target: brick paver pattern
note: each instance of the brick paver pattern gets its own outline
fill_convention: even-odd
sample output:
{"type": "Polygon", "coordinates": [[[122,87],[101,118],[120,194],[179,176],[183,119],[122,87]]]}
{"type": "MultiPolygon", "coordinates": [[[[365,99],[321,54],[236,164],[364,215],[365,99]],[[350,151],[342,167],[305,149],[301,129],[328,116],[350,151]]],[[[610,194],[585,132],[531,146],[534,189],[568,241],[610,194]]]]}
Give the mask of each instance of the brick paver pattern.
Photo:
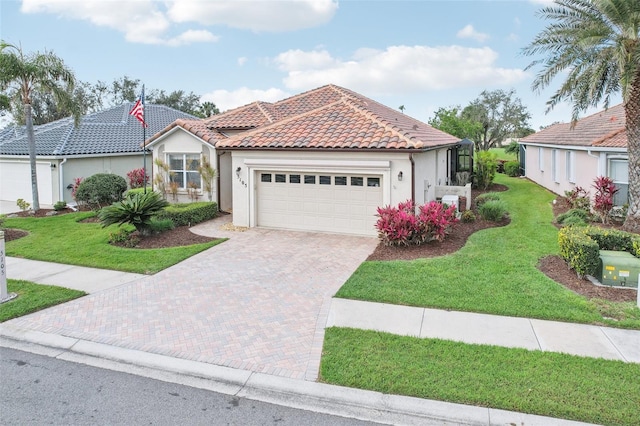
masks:
{"type": "Polygon", "coordinates": [[[175,357],[287,377],[308,380],[317,380],[326,321],[332,297],[357,267],[373,250],[378,242],[375,238],[252,228],[244,232],[224,231],[220,225],[229,217],[193,227],[193,232],[230,239],[157,274],[13,320],[17,326],[33,330],[175,357]]]}

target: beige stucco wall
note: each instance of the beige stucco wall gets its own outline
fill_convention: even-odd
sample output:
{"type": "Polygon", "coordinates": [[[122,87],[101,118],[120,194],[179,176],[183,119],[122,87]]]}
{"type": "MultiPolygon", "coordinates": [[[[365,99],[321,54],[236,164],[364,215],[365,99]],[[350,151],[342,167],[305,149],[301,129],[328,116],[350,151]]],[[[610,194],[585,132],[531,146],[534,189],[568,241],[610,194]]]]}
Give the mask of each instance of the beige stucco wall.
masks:
{"type": "Polygon", "coordinates": [[[607,175],[607,153],[600,151],[592,151],[585,149],[573,149],[575,157],[574,164],[575,168],[574,175],[575,179],[570,179],[567,175],[567,167],[566,156],[569,149],[558,147],[542,147],[543,165],[543,170],[540,169],[539,156],[540,151],[538,146],[528,145],[526,149],[525,160],[525,174],[527,178],[556,194],[564,196],[565,191],[570,191],[579,186],[590,192],[595,177],[607,175]],[[553,175],[553,150],[557,151],[557,180],[553,175]]]}
{"type": "MultiPolygon", "coordinates": [[[[172,131],[156,142],[153,146],[153,157],[168,163],[167,155],[172,153],[181,154],[200,154],[206,156],[211,164],[216,170],[217,176],[221,176],[218,168],[215,148],[204,142],[199,138],[177,126],[172,131]]],[[[172,202],[188,202],[192,201],[189,197],[186,190],[179,190],[177,201],[173,199],[169,193],[166,198],[172,202]]],[[[199,197],[199,201],[209,201],[209,195],[203,188],[198,191],[199,197]]],[[[217,201],[217,183],[214,178],[211,197],[213,201],[217,201]]],[[[153,171],[155,177],[158,172],[158,166],[153,163],[153,171]]]]}
{"type": "MultiPolygon", "coordinates": [[[[328,173],[348,173],[381,174],[383,178],[381,184],[383,191],[383,205],[394,205],[412,198],[410,153],[322,152],[303,152],[247,151],[232,151],[233,207],[233,225],[249,227],[255,225],[255,175],[257,170],[324,171],[328,173]],[[403,175],[403,180],[397,179],[400,171],[403,175]],[[372,162],[369,167],[366,162],[372,162]]],[[[422,187],[424,180],[431,179],[436,183],[439,179],[444,182],[446,175],[446,148],[439,151],[437,157],[435,151],[415,154],[413,156],[417,178],[416,185],[421,191],[416,190],[416,202],[423,203],[422,187]]],[[[432,187],[427,195],[433,199],[434,190],[432,187]]]]}
{"type": "Polygon", "coordinates": [[[414,154],[415,190],[415,204],[420,205],[436,199],[435,187],[441,185],[446,185],[447,181],[447,148],[414,154]]]}

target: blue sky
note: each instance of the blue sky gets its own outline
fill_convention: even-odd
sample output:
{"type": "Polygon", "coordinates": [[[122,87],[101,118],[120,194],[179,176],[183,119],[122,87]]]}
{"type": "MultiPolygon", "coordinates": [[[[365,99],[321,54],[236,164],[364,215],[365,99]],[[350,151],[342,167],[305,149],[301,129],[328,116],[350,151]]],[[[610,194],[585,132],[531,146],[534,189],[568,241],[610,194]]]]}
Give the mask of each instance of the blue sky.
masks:
{"type": "Polygon", "coordinates": [[[513,89],[532,115],[530,126],[535,129],[559,121],[570,122],[570,106],[560,105],[547,115],[545,103],[553,93],[553,88],[534,94],[530,88],[536,70],[524,71],[533,58],[522,56],[521,51],[546,24],[535,14],[548,0],[398,1],[311,0],[285,1],[127,0],[3,0],[0,4],[0,35],[4,41],[21,45],[25,52],[50,50],[63,59],[79,80],[95,83],[99,80],[109,83],[125,75],[143,82],[148,89],[183,90],[202,95],[202,101],[213,101],[222,111],[258,100],[271,102],[330,83],[348,88],[394,108],[404,105],[405,113],[426,122],[439,107],[466,106],[484,90],[513,89]]]}

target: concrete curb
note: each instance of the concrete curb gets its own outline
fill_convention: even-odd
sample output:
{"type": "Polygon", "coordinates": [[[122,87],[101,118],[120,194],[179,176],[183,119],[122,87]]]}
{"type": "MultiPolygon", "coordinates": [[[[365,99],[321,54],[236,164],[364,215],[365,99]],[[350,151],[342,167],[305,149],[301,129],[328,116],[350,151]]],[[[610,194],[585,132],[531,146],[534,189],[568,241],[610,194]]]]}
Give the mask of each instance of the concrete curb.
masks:
{"type": "Polygon", "coordinates": [[[552,426],[587,425],[583,423],[515,412],[387,394],[308,381],[298,380],[154,354],[51,334],[23,329],[7,324],[0,324],[0,346],[11,348],[69,361],[185,385],[259,401],[322,413],[374,422],[398,425],[502,425],[506,424],[552,426]]]}

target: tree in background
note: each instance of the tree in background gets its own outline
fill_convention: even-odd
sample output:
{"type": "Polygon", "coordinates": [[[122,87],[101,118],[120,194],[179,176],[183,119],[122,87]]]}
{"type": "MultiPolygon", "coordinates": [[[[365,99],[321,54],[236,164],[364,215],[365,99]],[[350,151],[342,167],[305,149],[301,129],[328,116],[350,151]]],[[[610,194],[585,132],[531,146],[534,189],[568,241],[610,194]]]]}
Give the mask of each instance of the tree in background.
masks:
{"type": "Polygon", "coordinates": [[[500,90],[495,91],[483,91],[480,96],[463,109],[459,106],[438,109],[433,118],[428,120],[428,124],[438,129],[462,139],[467,138],[473,141],[476,150],[487,150],[500,144],[510,138],[519,138],[535,132],[527,125],[530,115],[513,90],[507,92],[500,90]]]}
{"type": "Polygon", "coordinates": [[[545,58],[532,61],[527,69],[540,65],[542,69],[531,84],[534,91],[539,91],[549,86],[552,80],[559,75],[564,78],[564,82],[547,103],[549,110],[562,101],[569,101],[573,106],[573,122],[577,121],[579,113],[602,102],[608,108],[611,95],[622,93],[625,114],[628,157],[629,195],[629,206],[623,228],[634,233],[640,233],[640,0],[557,0],[554,5],[542,8],[538,14],[543,18],[551,21],[522,52],[529,56],[544,54],[545,58]]]}
{"type": "Polygon", "coordinates": [[[67,67],[61,59],[51,52],[24,54],[21,47],[0,41],[0,88],[10,97],[17,98],[22,105],[24,113],[24,122],[26,127],[31,173],[32,195],[32,210],[39,211],[39,198],[37,184],[36,161],[36,150],[32,114],[32,96],[36,93],[50,93],[58,104],[70,111],[77,125],[80,118],[81,110],[71,95],[76,82],[74,74],[71,69],[67,67]]]}
{"type": "Polygon", "coordinates": [[[435,128],[462,139],[467,138],[471,139],[473,135],[480,131],[481,123],[470,120],[461,116],[461,109],[459,105],[455,107],[445,108],[439,108],[436,112],[433,118],[428,120],[428,124],[435,128]]]}
{"type": "Polygon", "coordinates": [[[215,103],[209,101],[205,101],[200,105],[199,110],[197,115],[203,118],[208,118],[214,115],[220,114],[220,112],[218,108],[215,104],[215,103]]]}
{"type": "Polygon", "coordinates": [[[477,150],[488,150],[513,137],[518,138],[535,132],[528,125],[530,114],[519,98],[515,97],[515,90],[506,92],[502,90],[494,91],[484,91],[462,111],[461,118],[479,124],[474,129],[474,133],[468,137],[473,141],[477,150]]]}

